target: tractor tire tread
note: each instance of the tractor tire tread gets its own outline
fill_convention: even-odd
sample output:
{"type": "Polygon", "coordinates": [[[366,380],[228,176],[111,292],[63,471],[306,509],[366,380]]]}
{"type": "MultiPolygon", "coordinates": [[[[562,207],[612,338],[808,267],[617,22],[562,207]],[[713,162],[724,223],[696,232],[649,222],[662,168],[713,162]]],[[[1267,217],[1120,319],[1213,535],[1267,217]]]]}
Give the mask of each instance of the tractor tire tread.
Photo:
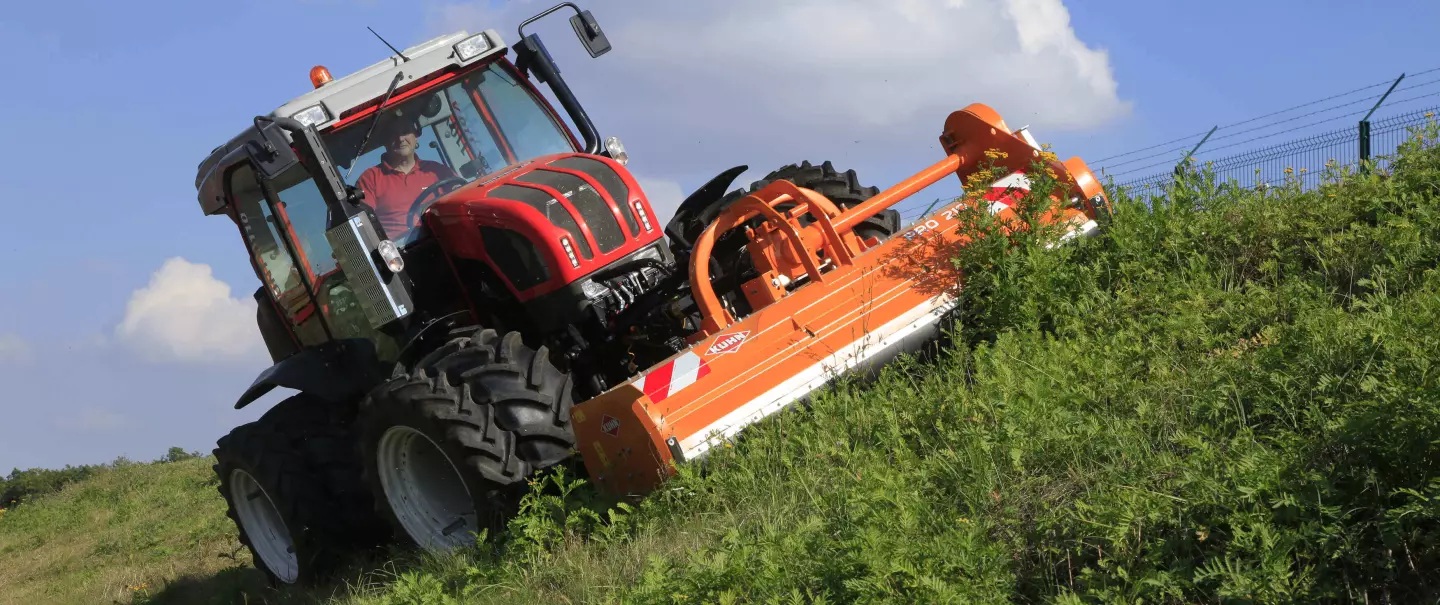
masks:
{"type": "Polygon", "coordinates": [[[285,521],[301,560],[300,583],[311,582],[334,571],[351,552],[381,544],[383,523],[375,514],[357,462],[350,454],[353,440],[349,415],[327,403],[298,394],[277,404],[259,419],[236,428],[218,440],[213,452],[216,462],[212,468],[220,479],[218,489],[227,506],[227,516],[236,524],[241,544],[250,549],[256,565],[275,583],[280,583],[276,575],[262,564],[229,496],[230,471],[240,467],[260,483],[285,521]]]}
{"type": "MultiPolygon", "coordinates": [[[[855,170],[837,171],[832,162],[827,160],[816,166],[809,161],[784,166],[768,174],[763,178],[752,183],[748,188],[731,192],[728,196],[734,199],[751,194],[777,180],[787,180],[799,186],[811,189],[827,197],[843,210],[853,207],[879,193],[879,187],[862,185],[855,170]]],[[[899,212],[893,209],[888,209],[863,221],[855,227],[856,233],[865,238],[874,237],[884,240],[898,232],[901,219],[899,212]]]]}

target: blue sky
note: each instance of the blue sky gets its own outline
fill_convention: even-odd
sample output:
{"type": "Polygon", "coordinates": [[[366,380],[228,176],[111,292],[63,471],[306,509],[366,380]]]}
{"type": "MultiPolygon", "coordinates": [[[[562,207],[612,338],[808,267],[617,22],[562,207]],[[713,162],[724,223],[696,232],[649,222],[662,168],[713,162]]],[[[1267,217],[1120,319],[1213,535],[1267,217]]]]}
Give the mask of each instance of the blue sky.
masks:
{"type": "MultiPolygon", "coordinates": [[[[0,470],[158,457],[171,445],[206,450],[231,426],[255,418],[275,397],[237,413],[229,405],[267,361],[255,348],[244,303],[257,285],[233,223],[199,213],[193,183],[197,162],[258,115],[309,89],[308,68],[322,63],[339,75],[383,59],[388,52],[364,30],[371,25],[401,48],[453,29],[493,27],[514,42],[516,18],[544,7],[531,1],[509,4],[322,0],[221,3],[175,1],[20,3],[0,14],[0,56],[7,57],[0,116],[7,144],[0,147],[0,206],[11,229],[1,245],[8,274],[0,298],[0,470]],[[135,300],[179,305],[165,313],[195,312],[192,327],[215,325],[208,335],[181,334],[146,323],[119,330],[135,300]],[[136,294],[176,256],[150,298],[136,294]]],[[[1058,0],[972,0],[961,10],[936,0],[877,3],[794,1],[796,8],[835,7],[826,29],[793,36],[796,14],[769,19],[765,2],[670,3],[583,1],[605,25],[616,51],[594,62],[582,53],[562,18],[539,28],[603,133],[625,138],[635,171],[665,206],[729,165],[748,162],[758,172],[803,159],[831,159],[884,186],[939,158],[933,136],[948,109],[977,101],[995,104],[1014,125],[1029,123],[1064,156],[1105,157],[1440,64],[1440,2],[1204,2],[1068,1],[1057,14],[1058,0]],[[944,17],[938,23],[883,14],[891,10],[944,17]],[[1018,47],[1016,23],[1031,23],[1033,39],[1018,47]],[[1107,72],[1087,79],[1069,74],[1089,65],[1107,72]]]]}

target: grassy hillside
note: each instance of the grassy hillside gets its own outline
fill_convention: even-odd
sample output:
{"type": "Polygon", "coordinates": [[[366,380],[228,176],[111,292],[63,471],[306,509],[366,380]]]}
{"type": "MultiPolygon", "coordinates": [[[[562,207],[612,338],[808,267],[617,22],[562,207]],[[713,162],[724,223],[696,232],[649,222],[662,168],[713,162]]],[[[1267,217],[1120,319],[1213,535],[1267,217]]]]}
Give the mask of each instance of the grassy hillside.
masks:
{"type": "Polygon", "coordinates": [[[162,581],[188,575],[211,576],[237,564],[249,565],[248,553],[241,552],[224,515],[224,505],[216,493],[208,459],[192,459],[181,462],[148,464],[126,464],[94,471],[88,478],[64,487],[58,494],[41,497],[0,514],[0,604],[87,603],[129,602],[133,597],[151,594],[162,588],[162,581]]]}
{"type": "Polygon", "coordinates": [[[837,385],[804,409],[781,414],[715,454],[703,471],[692,467],[644,502],[612,507],[576,480],[555,473],[540,481],[508,533],[470,551],[434,560],[400,552],[373,572],[358,566],[347,583],[308,593],[282,594],[258,587],[258,576],[217,555],[235,547],[207,470],[199,461],[110,470],[0,517],[0,602],[123,602],[125,583],[150,582],[136,602],[538,603],[1281,602],[1434,602],[1440,591],[1440,321],[1440,151],[1408,151],[1391,176],[1355,176],[1310,193],[1282,187],[1259,192],[1197,180],[1147,204],[1124,199],[1106,236],[1063,249],[976,247],[957,260],[970,274],[953,346],[932,360],[896,363],[874,385],[837,385]]]}

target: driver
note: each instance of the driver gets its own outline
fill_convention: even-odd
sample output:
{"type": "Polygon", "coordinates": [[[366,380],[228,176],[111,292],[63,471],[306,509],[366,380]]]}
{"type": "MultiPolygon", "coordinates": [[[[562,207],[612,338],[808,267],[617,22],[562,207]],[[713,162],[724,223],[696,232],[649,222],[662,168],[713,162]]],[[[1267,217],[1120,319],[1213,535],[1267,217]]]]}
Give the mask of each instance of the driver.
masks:
{"type": "Polygon", "coordinates": [[[421,128],[414,119],[396,117],[390,121],[379,134],[385,149],[379,164],[364,171],[357,180],[357,186],[362,190],[389,238],[397,238],[413,226],[407,223],[407,216],[416,199],[427,187],[447,178],[452,178],[457,175],[444,164],[419,158],[417,153],[421,128]]]}

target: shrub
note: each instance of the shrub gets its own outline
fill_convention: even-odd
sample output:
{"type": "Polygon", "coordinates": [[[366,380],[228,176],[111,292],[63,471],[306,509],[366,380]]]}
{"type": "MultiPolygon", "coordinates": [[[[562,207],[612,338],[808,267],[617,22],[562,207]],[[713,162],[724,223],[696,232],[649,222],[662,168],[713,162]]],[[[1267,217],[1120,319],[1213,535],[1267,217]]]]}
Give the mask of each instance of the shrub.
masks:
{"type": "MultiPolygon", "coordinates": [[[[8,477],[0,477],[0,508],[9,508],[35,497],[60,491],[64,486],[84,479],[104,469],[138,464],[123,455],[106,464],[73,466],[67,465],[61,469],[34,468],[25,470],[13,469],[8,477]]],[[[201,452],[187,452],[181,447],[170,447],[165,456],[157,460],[156,463],[176,462],[204,456],[201,452]]]]}
{"type": "Polygon", "coordinates": [[[57,492],[65,485],[84,479],[94,473],[98,466],[88,465],[78,467],[67,465],[62,469],[29,469],[25,470],[13,469],[11,473],[0,481],[0,508],[11,508],[36,496],[57,492]]]}

